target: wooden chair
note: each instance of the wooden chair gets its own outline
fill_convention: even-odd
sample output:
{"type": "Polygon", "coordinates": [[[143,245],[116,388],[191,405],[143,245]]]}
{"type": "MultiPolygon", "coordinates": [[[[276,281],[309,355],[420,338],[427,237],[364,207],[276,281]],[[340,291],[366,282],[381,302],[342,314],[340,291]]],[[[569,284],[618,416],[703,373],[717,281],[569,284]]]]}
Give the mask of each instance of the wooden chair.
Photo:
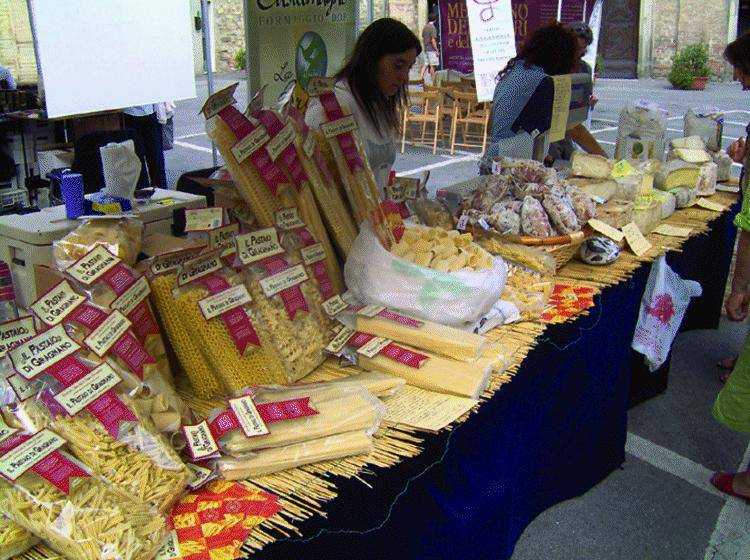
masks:
{"type": "Polygon", "coordinates": [[[478,103],[476,93],[454,91],[454,102],[451,126],[451,145],[450,154],[454,155],[455,147],[480,148],[483,154],[486,147],[490,113],[490,104],[486,102],[478,103]],[[461,142],[456,142],[456,136],[459,126],[461,127],[461,142]]]}
{"type": "Polygon", "coordinates": [[[438,99],[437,103],[440,105],[442,117],[443,123],[440,140],[441,145],[448,145],[445,140],[450,140],[450,129],[454,104],[454,89],[452,85],[439,87],[426,85],[424,91],[434,92],[438,93],[438,99]]]}
{"type": "Polygon", "coordinates": [[[436,154],[438,137],[442,135],[442,113],[439,101],[440,92],[434,91],[411,91],[404,111],[402,123],[402,142],[401,153],[404,153],[407,129],[408,127],[410,138],[410,143],[416,145],[429,145],[426,140],[427,136],[427,125],[433,123],[433,136],[431,144],[433,148],[433,154],[436,154]],[[415,142],[412,127],[413,123],[421,124],[421,133],[419,141],[415,142]]]}

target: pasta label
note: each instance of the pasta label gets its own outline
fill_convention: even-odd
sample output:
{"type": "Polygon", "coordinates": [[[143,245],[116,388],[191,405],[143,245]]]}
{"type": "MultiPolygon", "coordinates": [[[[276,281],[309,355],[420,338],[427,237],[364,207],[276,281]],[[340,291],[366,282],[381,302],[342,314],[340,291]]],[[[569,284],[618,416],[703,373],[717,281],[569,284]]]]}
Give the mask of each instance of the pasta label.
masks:
{"type": "Polygon", "coordinates": [[[103,363],[80,379],[56,394],[54,398],[70,416],[74,416],[119,384],[122,380],[109,364],[103,363]]]}
{"type": "Polygon", "coordinates": [[[234,92],[238,85],[237,82],[221,90],[216,92],[207,99],[201,110],[207,120],[219,114],[221,110],[233,104],[235,100],[233,96],[234,92]]]}
{"type": "Polygon", "coordinates": [[[154,557],[154,560],[174,560],[182,558],[183,554],[180,548],[179,539],[175,530],[171,530],[168,534],[162,546],[154,557]]]}
{"type": "Polygon", "coordinates": [[[347,115],[336,120],[321,124],[320,128],[326,138],[330,139],[353,131],[358,129],[355,119],[353,115],[347,115]]]}
{"type": "Polygon", "coordinates": [[[84,340],[84,344],[100,357],[105,356],[115,344],[128,330],[131,326],[131,322],[119,311],[114,311],[90,334],[84,340]]]}
{"type": "Polygon", "coordinates": [[[0,444],[6,440],[11,436],[18,431],[18,430],[7,425],[1,415],[0,418],[0,444]]]}
{"type": "Polygon", "coordinates": [[[386,309],[384,306],[374,305],[371,304],[361,308],[356,312],[360,315],[366,316],[371,318],[376,316],[386,309]]]}
{"type": "Polygon", "coordinates": [[[212,470],[193,463],[188,462],[186,465],[193,475],[193,481],[188,485],[190,490],[194,491],[201,487],[215,477],[212,470]]]}
{"type": "Polygon", "coordinates": [[[270,432],[263,420],[251,396],[245,396],[234,399],[228,401],[230,408],[239,422],[240,427],[246,437],[254,437],[269,434],[270,432]]]}
{"type": "Polygon", "coordinates": [[[58,325],[11,349],[9,353],[10,358],[17,373],[27,380],[33,379],[61,360],[79,350],[80,346],[72,339],[68,335],[62,325],[58,325]]]}
{"type": "Polygon", "coordinates": [[[238,256],[243,265],[247,265],[266,258],[282,254],[285,252],[279,241],[278,234],[275,228],[271,227],[246,234],[237,237],[236,240],[238,256]]]}
{"type": "Polygon", "coordinates": [[[146,299],[151,291],[149,284],[146,277],[142,276],[115,300],[112,303],[110,307],[114,310],[118,310],[124,314],[128,315],[135,310],[138,305],[146,299]]]}
{"type": "Polygon", "coordinates": [[[298,213],[298,209],[295,207],[290,207],[274,212],[274,220],[277,227],[284,230],[290,230],[307,227],[304,222],[303,222],[298,213]]]}
{"type": "Polygon", "coordinates": [[[221,227],[223,222],[223,213],[224,211],[222,207],[209,207],[205,208],[185,209],[185,232],[200,231],[206,231],[221,227]]]}
{"type": "Polygon", "coordinates": [[[305,417],[318,414],[318,411],[310,407],[310,397],[304,397],[283,401],[278,401],[256,405],[262,419],[266,424],[271,423],[305,417]]]}
{"type": "Polygon", "coordinates": [[[192,458],[194,460],[203,460],[217,456],[219,451],[219,447],[210,429],[208,422],[205,420],[197,424],[191,425],[183,425],[182,430],[192,458]]]}
{"type": "Polygon", "coordinates": [[[206,320],[210,320],[240,306],[246,305],[251,303],[252,299],[245,286],[241,284],[202,299],[197,302],[206,320]]]}
{"type": "Polygon", "coordinates": [[[335,85],[336,79],[335,77],[329,77],[318,76],[311,78],[308,84],[307,93],[311,96],[318,96],[324,93],[333,91],[335,85]]]}
{"type": "Polygon", "coordinates": [[[417,198],[418,193],[420,184],[420,180],[415,178],[410,178],[402,177],[397,180],[403,184],[403,190],[404,198],[414,200],[417,198]]]}
{"type": "Polygon", "coordinates": [[[270,298],[283,291],[298,285],[308,280],[309,278],[303,265],[296,265],[266,278],[260,280],[260,284],[266,296],[270,298]]]}
{"type": "Polygon", "coordinates": [[[37,334],[34,321],[33,316],[27,316],[21,318],[0,324],[0,357],[5,356],[10,348],[33,337],[37,334]]]}
{"type": "Polygon", "coordinates": [[[385,347],[389,345],[392,341],[386,338],[380,337],[375,337],[365,344],[357,349],[357,353],[361,354],[369,358],[373,358],[381,352],[385,347]]]}
{"type": "MultiPolygon", "coordinates": [[[[346,161],[350,173],[355,173],[360,169],[365,169],[358,145],[353,135],[349,131],[336,136],[336,141],[346,161]]],[[[333,123],[340,119],[348,117],[344,113],[338,100],[335,94],[331,92],[320,94],[319,99],[329,122],[333,123]]],[[[347,115],[351,117],[353,121],[353,115],[347,115]]]]}
{"type": "Polygon", "coordinates": [[[336,355],[342,351],[349,341],[356,333],[356,331],[348,327],[344,327],[339,332],[326,347],[325,350],[330,353],[336,355]]]}
{"type": "Polygon", "coordinates": [[[108,271],[119,264],[122,260],[117,257],[108,251],[106,247],[102,245],[97,245],[90,252],[66,269],[66,273],[78,281],[85,285],[89,285],[98,279],[108,271]]]}
{"type": "Polygon", "coordinates": [[[76,292],[67,280],[63,280],[49,291],[34,302],[30,307],[41,321],[50,326],[54,326],[60,323],[69,314],[86,301],[86,297],[76,292]]]}
{"type": "Polygon", "coordinates": [[[322,303],[321,307],[328,317],[333,318],[339,313],[347,309],[348,309],[348,304],[343,300],[341,296],[337,294],[331,298],[322,303]]]}
{"type": "Polygon", "coordinates": [[[313,158],[315,150],[316,145],[315,144],[315,138],[313,134],[309,132],[305,139],[302,147],[304,152],[308,158],[313,158]]]}
{"type": "Polygon", "coordinates": [[[276,161],[281,154],[291,145],[296,135],[296,131],[291,123],[288,123],[271,139],[266,147],[269,155],[273,161],[276,161]]]}
{"type": "Polygon", "coordinates": [[[177,286],[184,286],[192,282],[204,277],[217,271],[225,266],[218,252],[212,252],[212,253],[198,257],[183,264],[177,275],[177,286]]]}
{"type": "Polygon", "coordinates": [[[378,317],[386,319],[390,321],[396,322],[401,324],[407,326],[414,328],[419,328],[424,326],[424,322],[396,313],[390,310],[384,308],[376,314],[378,317]]]}
{"type": "Polygon", "coordinates": [[[395,181],[386,187],[386,192],[387,198],[395,202],[399,203],[405,201],[404,188],[403,184],[399,181],[395,181]]]}
{"type": "Polygon", "coordinates": [[[0,452],[5,451],[0,460],[0,474],[10,481],[15,481],[26,472],[65,445],[65,440],[53,432],[46,429],[44,429],[29,437],[19,436],[4,441],[0,452]],[[8,450],[3,448],[14,446],[8,450]]]}
{"type": "Polygon", "coordinates": [[[301,249],[301,254],[305,265],[310,266],[316,263],[326,260],[327,256],[324,247],[320,242],[301,249]]]}
{"type": "Polygon", "coordinates": [[[233,146],[231,147],[231,151],[238,163],[241,163],[251,156],[271,140],[267,131],[264,127],[260,126],[252,132],[240,140],[233,146]]]}
{"type": "Polygon", "coordinates": [[[197,247],[168,253],[154,258],[150,266],[151,273],[155,276],[170,273],[180,268],[186,262],[194,258],[203,248],[197,247]]]}
{"type": "Polygon", "coordinates": [[[236,252],[235,238],[239,235],[239,224],[234,223],[226,226],[213,229],[208,232],[208,241],[210,250],[221,250],[221,257],[226,257],[236,252]]]}
{"type": "Polygon", "coordinates": [[[38,383],[30,382],[26,380],[18,374],[14,374],[6,379],[15,393],[19,401],[24,401],[38,393],[41,388],[38,383]]]}
{"type": "Polygon", "coordinates": [[[416,369],[420,368],[429,358],[428,356],[406,349],[395,344],[388,344],[379,354],[391,359],[416,369]]]}

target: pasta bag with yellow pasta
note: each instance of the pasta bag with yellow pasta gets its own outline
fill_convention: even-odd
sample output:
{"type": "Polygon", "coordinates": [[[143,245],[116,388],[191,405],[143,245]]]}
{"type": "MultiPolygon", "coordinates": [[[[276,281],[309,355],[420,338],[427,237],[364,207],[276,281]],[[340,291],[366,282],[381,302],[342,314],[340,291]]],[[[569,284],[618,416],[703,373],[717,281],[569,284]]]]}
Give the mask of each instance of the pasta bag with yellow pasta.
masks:
{"type": "Polygon", "coordinates": [[[66,439],[74,455],[90,469],[139,499],[165,512],[179,498],[192,476],[167,440],[155,428],[150,418],[150,402],[131,396],[120,375],[108,362],[87,359],[78,342],[67,333],[63,325],[56,325],[13,347],[7,355],[18,375],[36,384],[36,393],[16,404],[13,410],[16,418],[29,431],[50,428],[66,439]]]}
{"type": "Polygon", "coordinates": [[[88,253],[97,245],[105,247],[125,263],[131,266],[135,264],[140,253],[142,244],[143,224],[137,219],[133,218],[97,216],[84,219],[83,223],[53,244],[53,254],[57,269],[62,271],[88,253]]]}
{"type": "Polygon", "coordinates": [[[161,331],[148,298],[151,290],[148,280],[142,273],[129,266],[105,247],[98,245],[63,271],[78,292],[87,296],[90,302],[108,312],[118,311],[130,321],[132,334],[156,363],[146,368],[143,381],[148,394],[154,397],[153,420],[160,429],[170,432],[178,431],[181,422],[190,419],[189,411],[174,389],[174,383],[167,353],[161,331]]]}
{"type": "Polygon", "coordinates": [[[7,414],[0,424],[0,513],[27,531],[44,540],[49,547],[68,560],[101,560],[105,558],[116,558],[120,560],[146,560],[152,558],[159,548],[166,533],[165,519],[151,506],[133,497],[99,476],[67,451],[65,439],[55,432],[48,429],[29,431],[16,424],[7,414]]]}
{"type": "Polygon", "coordinates": [[[0,515],[0,560],[8,560],[13,557],[24,552],[39,542],[39,539],[31,533],[3,515],[0,515]]]}

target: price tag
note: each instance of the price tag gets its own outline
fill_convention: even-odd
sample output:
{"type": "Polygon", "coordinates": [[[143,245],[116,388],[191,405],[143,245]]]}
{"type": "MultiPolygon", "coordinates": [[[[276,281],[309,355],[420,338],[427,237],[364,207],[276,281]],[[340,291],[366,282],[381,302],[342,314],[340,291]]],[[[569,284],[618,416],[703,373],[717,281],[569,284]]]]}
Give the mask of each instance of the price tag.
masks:
{"type": "Polygon", "coordinates": [[[191,490],[194,491],[201,487],[211,480],[214,476],[212,470],[193,463],[186,463],[187,468],[194,474],[194,480],[188,485],[191,490]]]}
{"type": "Polygon", "coordinates": [[[337,294],[328,300],[322,303],[322,308],[328,317],[333,318],[339,313],[347,309],[349,305],[343,300],[341,296],[337,294]]]}
{"type": "Polygon", "coordinates": [[[588,225],[595,231],[602,234],[616,242],[620,242],[624,238],[624,234],[622,232],[606,223],[596,219],[590,219],[588,225]]]}
{"type": "Polygon", "coordinates": [[[305,224],[298,214],[298,209],[295,207],[290,207],[274,212],[274,219],[275,223],[280,229],[287,230],[291,230],[306,227],[305,224]]]}
{"type": "Polygon", "coordinates": [[[693,230],[694,229],[687,227],[682,227],[674,226],[667,224],[662,224],[653,230],[653,232],[661,235],[688,238],[693,230]]]}
{"type": "Polygon", "coordinates": [[[131,322],[120,311],[113,311],[89,336],[84,339],[84,344],[101,358],[107,354],[112,347],[128,330],[131,326],[131,322]]]}
{"type": "Polygon", "coordinates": [[[303,144],[303,150],[305,154],[306,154],[308,158],[312,158],[314,156],[315,144],[315,139],[313,133],[309,132],[303,144]]]}
{"type": "Polygon", "coordinates": [[[343,350],[350,338],[356,334],[355,330],[347,327],[343,327],[327,346],[326,351],[332,354],[337,355],[343,350]]]}
{"type": "Polygon", "coordinates": [[[206,231],[218,228],[223,224],[223,208],[219,207],[210,207],[206,208],[185,209],[185,218],[186,222],[185,229],[186,232],[197,231],[206,231]]]}
{"type": "Polygon", "coordinates": [[[697,198],[696,205],[709,210],[718,212],[722,212],[726,211],[726,207],[718,203],[709,200],[704,198],[697,198]]]}
{"type": "Polygon", "coordinates": [[[320,128],[326,138],[330,139],[338,136],[358,129],[355,119],[353,115],[348,115],[337,120],[321,124],[320,128]]]}
{"type": "Polygon", "coordinates": [[[252,437],[269,434],[270,432],[260,415],[251,395],[237,398],[228,400],[228,404],[235,415],[245,436],[252,437]]]}
{"type": "Polygon", "coordinates": [[[217,455],[219,451],[219,447],[211,432],[207,420],[201,422],[193,425],[183,425],[182,429],[188,448],[193,460],[202,460],[211,458],[217,455]]]}
{"type": "Polygon", "coordinates": [[[365,356],[369,358],[373,358],[382,351],[385,347],[389,345],[392,341],[389,339],[381,337],[375,337],[361,347],[357,349],[357,353],[365,356]]]}
{"type": "Polygon", "coordinates": [[[271,139],[267,131],[263,126],[259,126],[258,128],[231,147],[231,151],[238,163],[241,163],[263,146],[271,139]]]}
{"type": "Polygon", "coordinates": [[[357,312],[359,314],[370,318],[374,317],[386,309],[384,306],[376,305],[372,304],[364,307],[357,312]]]}
{"type": "Polygon", "coordinates": [[[305,265],[310,266],[318,262],[324,261],[326,258],[326,253],[324,248],[320,242],[301,249],[301,254],[305,265]]]}
{"type": "Polygon", "coordinates": [[[238,307],[249,304],[252,300],[244,284],[240,284],[218,293],[199,300],[198,304],[205,319],[209,320],[238,307]]]}
{"type": "Polygon", "coordinates": [[[469,217],[466,215],[462,215],[459,219],[456,226],[456,229],[460,231],[464,231],[469,221],[469,217]]]}
{"type": "Polygon", "coordinates": [[[640,257],[650,250],[652,246],[645,238],[634,222],[629,223],[621,229],[625,235],[625,238],[628,244],[635,254],[640,257]]]}
{"type": "Polygon", "coordinates": [[[295,137],[295,131],[291,123],[289,123],[272,139],[268,142],[267,149],[272,161],[276,161],[283,151],[291,144],[295,137]]]}
{"type": "Polygon", "coordinates": [[[287,289],[307,281],[309,278],[303,264],[299,264],[291,267],[266,278],[260,280],[261,287],[266,296],[270,298],[279,293],[287,289]]]}

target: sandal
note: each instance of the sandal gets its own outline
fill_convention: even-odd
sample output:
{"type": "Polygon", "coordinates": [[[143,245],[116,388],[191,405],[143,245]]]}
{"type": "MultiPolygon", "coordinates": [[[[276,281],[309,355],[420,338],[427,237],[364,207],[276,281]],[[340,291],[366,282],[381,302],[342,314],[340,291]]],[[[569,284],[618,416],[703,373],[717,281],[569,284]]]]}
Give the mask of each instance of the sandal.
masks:
{"type": "Polygon", "coordinates": [[[737,473],[727,472],[717,472],[711,477],[710,482],[719,490],[724,493],[744,500],[750,503],[750,497],[739,494],[734,491],[732,485],[734,477],[737,473]]]}
{"type": "Polygon", "coordinates": [[[728,358],[720,360],[716,363],[717,368],[730,371],[733,370],[736,364],[737,358],[728,358]]]}

